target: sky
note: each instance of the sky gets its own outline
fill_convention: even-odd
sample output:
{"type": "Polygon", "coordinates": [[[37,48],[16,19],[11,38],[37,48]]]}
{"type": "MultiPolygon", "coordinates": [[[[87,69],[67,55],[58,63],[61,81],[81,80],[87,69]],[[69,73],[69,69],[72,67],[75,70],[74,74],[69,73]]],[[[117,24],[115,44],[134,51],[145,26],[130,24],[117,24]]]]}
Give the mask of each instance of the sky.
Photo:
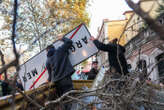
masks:
{"type": "Polygon", "coordinates": [[[126,3],[125,0],[90,0],[90,5],[88,9],[89,15],[91,18],[89,29],[89,30],[91,34],[92,35],[96,37],[98,33],[97,34],[98,27],[101,27],[103,19],[115,20],[120,19],[124,19],[124,17],[123,13],[128,10],[131,10],[126,3]]]}

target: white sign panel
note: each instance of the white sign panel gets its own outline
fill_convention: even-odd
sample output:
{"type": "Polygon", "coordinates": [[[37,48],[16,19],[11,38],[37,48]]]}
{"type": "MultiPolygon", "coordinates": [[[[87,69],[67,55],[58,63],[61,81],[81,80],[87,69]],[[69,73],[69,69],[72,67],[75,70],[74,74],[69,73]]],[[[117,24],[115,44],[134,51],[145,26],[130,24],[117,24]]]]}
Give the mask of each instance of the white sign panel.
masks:
{"type": "MultiPolygon", "coordinates": [[[[38,54],[22,65],[19,72],[19,76],[21,80],[25,90],[29,90],[35,88],[36,88],[47,81],[48,77],[48,75],[46,67],[46,60],[47,58],[46,53],[47,55],[46,50],[44,50],[38,54]]],[[[72,47],[69,49],[70,55],[69,53],[69,58],[70,60],[72,65],[74,66],[98,52],[97,48],[96,47],[93,43],[93,42],[89,40],[90,36],[91,36],[89,32],[84,24],[81,24],[73,30],[64,36],[65,37],[72,39],[73,43],[72,47]]],[[[57,48],[63,44],[63,42],[62,41],[58,41],[54,43],[55,48],[57,48]]]]}

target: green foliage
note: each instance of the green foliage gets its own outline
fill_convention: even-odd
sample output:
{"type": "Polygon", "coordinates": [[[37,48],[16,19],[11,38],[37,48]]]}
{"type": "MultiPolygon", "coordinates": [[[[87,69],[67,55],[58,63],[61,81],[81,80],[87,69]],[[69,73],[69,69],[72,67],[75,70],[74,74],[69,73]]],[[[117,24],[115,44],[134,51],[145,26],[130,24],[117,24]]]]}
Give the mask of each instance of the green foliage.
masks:
{"type": "MultiPolygon", "coordinates": [[[[50,44],[56,40],[58,35],[60,34],[64,34],[73,29],[73,28],[81,23],[86,23],[84,24],[88,25],[90,20],[86,11],[87,6],[88,2],[87,0],[19,0],[19,7],[17,25],[17,38],[15,39],[18,44],[22,43],[28,45],[30,49],[37,49],[34,47],[40,47],[40,50],[44,49],[46,46],[50,44]],[[40,39],[35,44],[36,39],[40,39]]],[[[1,31],[6,31],[6,29],[9,33],[9,37],[11,35],[12,19],[13,15],[12,14],[13,3],[9,0],[4,0],[6,1],[2,2],[0,8],[4,7],[3,8],[5,13],[1,13],[5,21],[2,28],[1,27],[1,31]]]]}

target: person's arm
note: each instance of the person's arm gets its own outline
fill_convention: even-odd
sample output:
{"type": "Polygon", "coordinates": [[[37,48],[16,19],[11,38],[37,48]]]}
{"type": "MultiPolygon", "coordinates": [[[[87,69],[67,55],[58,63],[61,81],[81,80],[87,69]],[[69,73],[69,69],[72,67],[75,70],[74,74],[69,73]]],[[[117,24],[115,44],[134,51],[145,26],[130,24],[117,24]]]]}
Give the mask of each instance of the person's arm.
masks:
{"type": "Polygon", "coordinates": [[[48,78],[49,83],[51,80],[51,68],[49,63],[46,63],[46,67],[49,75],[48,78]]]}
{"type": "Polygon", "coordinates": [[[92,36],[90,38],[91,42],[92,40],[93,42],[99,50],[108,51],[109,49],[109,45],[108,44],[104,44],[102,43],[92,36]]]}
{"type": "Polygon", "coordinates": [[[125,47],[124,47],[120,45],[119,44],[121,52],[125,53],[126,50],[125,47]]]}
{"type": "Polygon", "coordinates": [[[106,51],[110,50],[109,49],[109,45],[108,44],[104,44],[97,40],[94,40],[93,42],[99,50],[106,51]]]}
{"type": "Polygon", "coordinates": [[[71,41],[73,40],[63,37],[61,40],[65,43],[59,48],[62,49],[64,51],[66,51],[71,47],[73,42],[71,41]]]}

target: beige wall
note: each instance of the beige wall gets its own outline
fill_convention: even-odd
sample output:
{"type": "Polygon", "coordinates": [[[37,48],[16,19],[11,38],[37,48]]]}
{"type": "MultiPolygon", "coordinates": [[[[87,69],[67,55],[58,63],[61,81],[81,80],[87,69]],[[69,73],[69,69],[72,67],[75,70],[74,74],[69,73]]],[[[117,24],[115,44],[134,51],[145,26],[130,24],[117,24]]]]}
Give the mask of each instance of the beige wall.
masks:
{"type": "MultiPolygon", "coordinates": [[[[112,21],[109,21],[107,25],[108,25],[108,37],[109,41],[113,40],[114,38],[118,38],[119,39],[121,34],[122,34],[123,31],[126,23],[128,21],[126,20],[116,20],[112,21]]],[[[123,35],[119,43],[122,45],[126,44],[125,43],[125,36],[123,35]]]]}
{"type": "Polygon", "coordinates": [[[142,17],[137,16],[139,15],[134,14],[128,23],[128,25],[127,26],[124,34],[125,34],[126,43],[130,40],[135,36],[137,35],[140,29],[140,28],[144,26],[143,21],[141,18],[142,17]]]}
{"type": "MultiPolygon", "coordinates": [[[[141,17],[136,14],[133,14],[131,19],[128,19],[131,21],[128,21],[128,23],[126,27],[126,31],[124,32],[125,36],[125,39],[126,43],[134,37],[140,32],[143,27],[145,27],[145,23],[143,23],[143,21],[141,17]]],[[[148,1],[141,2],[141,7],[145,12],[149,12],[149,15],[153,18],[155,19],[157,17],[158,13],[156,11],[158,7],[158,5],[156,1],[154,0],[146,0],[148,1]]]]}
{"type": "Polygon", "coordinates": [[[109,41],[113,40],[113,39],[117,38],[120,39],[120,41],[119,44],[124,45],[126,44],[126,40],[125,36],[126,38],[125,33],[121,38],[121,40],[120,38],[120,37],[124,30],[126,24],[129,18],[132,16],[133,12],[131,11],[127,11],[123,14],[125,15],[125,19],[121,20],[108,20],[108,22],[106,22],[107,28],[107,34],[109,41]]]}

